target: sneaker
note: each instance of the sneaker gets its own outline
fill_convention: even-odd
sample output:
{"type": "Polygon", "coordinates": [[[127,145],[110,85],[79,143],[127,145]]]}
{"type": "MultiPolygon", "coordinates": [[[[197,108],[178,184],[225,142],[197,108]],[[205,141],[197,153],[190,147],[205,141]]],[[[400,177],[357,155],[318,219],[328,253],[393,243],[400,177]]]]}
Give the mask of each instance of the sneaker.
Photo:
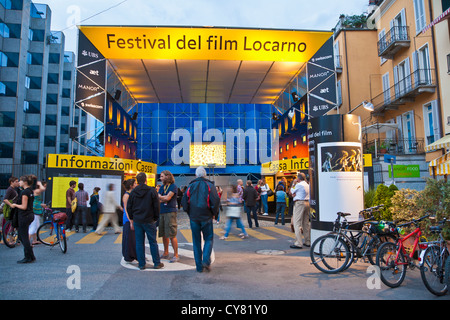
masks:
{"type": "Polygon", "coordinates": [[[159,265],[154,265],[154,267],[152,268],[156,269],[160,269],[164,268],[164,264],[162,263],[157,264],[159,265]]]}
{"type": "Polygon", "coordinates": [[[268,216],[268,213],[264,213],[263,216],[268,216]]]}
{"type": "Polygon", "coordinates": [[[222,236],[218,239],[222,240],[226,240],[228,237],[222,236]]]}
{"type": "Polygon", "coordinates": [[[241,235],[240,238],[243,239],[249,238],[248,234],[244,235],[241,235]]]}
{"type": "Polygon", "coordinates": [[[179,260],[179,257],[173,256],[171,260],[170,258],[170,263],[174,263],[179,262],[180,258],[179,260]]]}

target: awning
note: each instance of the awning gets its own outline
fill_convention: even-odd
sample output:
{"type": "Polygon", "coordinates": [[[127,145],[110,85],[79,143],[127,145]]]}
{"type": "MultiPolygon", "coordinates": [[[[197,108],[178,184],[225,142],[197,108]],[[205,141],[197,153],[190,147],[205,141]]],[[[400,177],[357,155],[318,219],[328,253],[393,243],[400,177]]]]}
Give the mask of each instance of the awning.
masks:
{"type": "Polygon", "coordinates": [[[398,130],[398,124],[390,123],[376,123],[369,126],[363,127],[362,130],[363,133],[380,133],[389,131],[394,130],[398,130]]]}
{"type": "Polygon", "coordinates": [[[439,150],[445,148],[445,149],[450,148],[450,135],[448,135],[431,144],[427,146],[426,145],[425,151],[427,152],[431,152],[439,150]]]}
{"type": "Polygon", "coordinates": [[[445,11],[438,17],[434,20],[426,27],[422,30],[422,33],[426,33],[431,27],[444,20],[450,18],[450,8],[449,8],[445,11]]]}
{"type": "Polygon", "coordinates": [[[448,175],[450,171],[450,153],[448,153],[430,162],[429,167],[430,175],[433,175],[434,172],[437,175],[448,175]]]}

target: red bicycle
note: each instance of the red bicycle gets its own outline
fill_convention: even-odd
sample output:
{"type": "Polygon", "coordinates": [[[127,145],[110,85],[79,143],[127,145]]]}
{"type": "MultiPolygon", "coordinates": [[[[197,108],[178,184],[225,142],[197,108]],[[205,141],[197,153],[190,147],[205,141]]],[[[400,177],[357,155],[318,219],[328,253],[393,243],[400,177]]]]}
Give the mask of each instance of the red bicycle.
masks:
{"type": "MultiPolygon", "coordinates": [[[[400,238],[394,243],[390,242],[386,242],[379,247],[376,258],[376,264],[380,269],[380,277],[383,283],[391,288],[395,288],[401,285],[405,278],[406,274],[407,268],[413,269],[420,266],[415,264],[414,259],[416,252],[419,249],[423,250],[427,247],[426,243],[419,243],[422,235],[419,223],[430,216],[430,214],[427,215],[404,224],[399,225],[396,227],[401,228],[413,224],[416,226],[416,230],[405,236],[400,238]],[[404,243],[411,238],[414,239],[414,244],[410,253],[408,254],[404,243]]],[[[419,253],[416,257],[420,257],[419,253]]]]}

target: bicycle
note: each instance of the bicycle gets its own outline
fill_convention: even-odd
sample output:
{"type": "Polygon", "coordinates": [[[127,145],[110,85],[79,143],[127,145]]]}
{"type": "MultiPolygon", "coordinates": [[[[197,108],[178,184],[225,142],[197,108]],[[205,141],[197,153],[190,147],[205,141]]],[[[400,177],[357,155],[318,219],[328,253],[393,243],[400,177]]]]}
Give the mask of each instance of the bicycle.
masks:
{"type": "Polygon", "coordinates": [[[382,228],[377,228],[381,226],[381,222],[374,221],[373,212],[380,210],[384,205],[373,207],[361,211],[360,215],[366,216],[369,213],[369,217],[361,221],[349,223],[346,218],[350,213],[337,212],[337,218],[334,224],[333,231],[316,239],[311,247],[310,256],[313,265],[322,272],[331,274],[340,272],[347,269],[360,258],[367,258],[371,264],[376,264],[374,259],[377,249],[383,241],[387,241],[388,236],[395,239],[395,225],[387,224],[383,223],[382,228]]]}
{"type": "Polygon", "coordinates": [[[420,261],[420,267],[421,277],[426,288],[433,294],[437,296],[444,296],[448,291],[448,282],[445,276],[448,276],[445,263],[449,256],[449,252],[447,248],[445,239],[442,236],[442,227],[447,221],[445,217],[444,220],[440,221],[438,226],[434,226],[430,228],[430,233],[439,234],[439,240],[430,242],[427,242],[427,249],[421,252],[420,261]]]}
{"type": "Polygon", "coordinates": [[[19,242],[18,238],[18,234],[17,230],[13,225],[11,220],[6,221],[6,219],[3,220],[2,233],[3,241],[6,246],[10,248],[14,248],[17,244],[19,242]]]}
{"type": "Polygon", "coordinates": [[[53,247],[59,244],[60,249],[63,253],[67,253],[67,243],[64,225],[65,220],[67,219],[67,215],[63,212],[53,212],[53,210],[48,207],[44,209],[44,223],[38,228],[37,233],[37,239],[45,245],[53,247]]]}
{"type": "Polygon", "coordinates": [[[422,217],[397,226],[400,228],[413,224],[416,226],[416,229],[409,234],[403,237],[397,239],[396,243],[386,242],[381,245],[377,253],[376,260],[376,264],[380,269],[380,277],[383,283],[391,288],[395,288],[401,285],[405,278],[406,274],[407,268],[413,269],[418,266],[414,263],[414,256],[418,249],[426,249],[426,243],[418,243],[422,236],[422,235],[419,223],[430,216],[430,214],[422,217]],[[404,244],[407,240],[414,237],[415,241],[410,254],[408,255],[404,244]]]}

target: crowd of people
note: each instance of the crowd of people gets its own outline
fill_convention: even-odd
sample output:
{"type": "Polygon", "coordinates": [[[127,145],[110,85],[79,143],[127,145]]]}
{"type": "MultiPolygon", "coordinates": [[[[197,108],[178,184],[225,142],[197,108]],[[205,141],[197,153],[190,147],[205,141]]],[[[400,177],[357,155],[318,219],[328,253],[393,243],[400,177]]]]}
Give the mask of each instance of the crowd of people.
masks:
{"type": "MultiPolygon", "coordinates": [[[[71,181],[66,192],[66,230],[78,232],[81,225],[83,232],[87,232],[87,214],[90,213],[94,232],[101,235],[110,222],[116,234],[122,232],[122,254],[125,261],[131,263],[137,260],[141,270],[151,267],[157,269],[164,268],[163,259],[173,263],[179,262],[177,234],[177,211],[182,208],[189,216],[192,234],[195,264],[198,272],[209,271],[213,244],[213,222],[219,223],[221,211],[226,217],[224,234],[220,239],[224,240],[228,238],[233,222],[241,229],[240,237],[246,239],[248,235],[241,217],[241,212],[246,214],[249,228],[259,227],[258,214],[268,215],[268,196],[275,195],[276,209],[275,225],[281,217],[281,224],[285,226],[285,210],[292,216],[291,227],[296,236],[296,241],[290,248],[300,249],[304,246],[310,246],[309,200],[309,187],[304,174],[300,172],[289,187],[285,178],[281,179],[273,192],[263,178],[254,187],[251,181],[246,181],[245,188],[242,180],[238,180],[236,186],[231,186],[225,191],[206,178],[206,171],[202,166],[195,171],[196,178],[187,186],[180,188],[176,186],[174,176],[167,169],[160,174],[161,185],[154,188],[147,185],[147,177],[145,173],[139,173],[134,179],[125,180],[123,184],[124,192],[121,203],[117,202],[114,190],[114,184],[109,185],[101,203],[99,194],[101,187],[95,187],[90,195],[84,189],[83,183],[78,183],[78,189],[75,193],[76,181],[71,181]],[[149,243],[153,266],[146,263],[144,248],[145,236],[149,243]],[[122,212],[123,230],[119,228],[117,209],[122,212]],[[157,236],[162,237],[163,252],[160,257],[157,236]],[[226,207],[222,208],[221,199],[226,193],[226,207]],[[169,245],[173,246],[173,257],[169,256],[169,245]],[[104,214],[99,222],[100,213],[104,214]],[[77,204],[74,211],[74,200],[77,204]]],[[[17,263],[28,263],[36,261],[32,247],[39,243],[36,238],[37,229],[42,222],[42,214],[45,207],[42,196],[47,184],[37,180],[36,176],[29,175],[19,178],[11,177],[4,199],[6,209],[14,214],[8,214],[8,218],[15,220],[14,225],[18,230],[19,239],[24,248],[24,258],[17,263]]]]}

